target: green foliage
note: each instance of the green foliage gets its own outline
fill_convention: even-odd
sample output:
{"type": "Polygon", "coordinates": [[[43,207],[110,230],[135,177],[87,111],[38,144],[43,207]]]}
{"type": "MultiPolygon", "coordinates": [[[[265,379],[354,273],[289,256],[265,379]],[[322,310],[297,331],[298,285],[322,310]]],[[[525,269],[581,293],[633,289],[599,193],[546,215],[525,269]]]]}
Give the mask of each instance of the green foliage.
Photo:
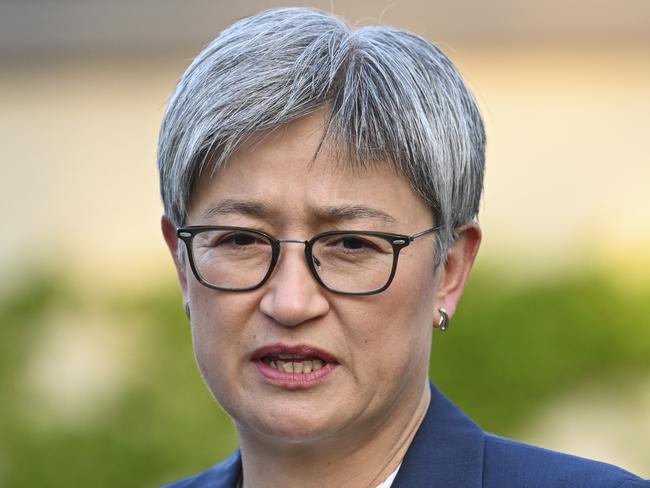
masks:
{"type": "MultiPolygon", "coordinates": [[[[38,276],[0,302],[0,486],[155,486],[202,469],[224,457],[236,447],[236,434],[226,414],[217,406],[200,379],[193,357],[190,333],[174,280],[137,291],[104,293],[100,299],[64,281],[59,274],[38,276]],[[86,419],[58,420],[50,415],[48,404],[35,403],[26,384],[26,365],[34,359],[34,345],[45,334],[51,316],[62,313],[71,316],[100,316],[134,342],[126,357],[131,372],[117,399],[86,419]]],[[[535,409],[555,395],[593,378],[611,381],[650,370],[650,338],[647,318],[650,314],[650,287],[635,288],[634,296],[612,285],[609,275],[596,273],[566,276],[545,282],[512,283],[497,279],[498,274],[480,269],[473,277],[448,333],[435,333],[430,374],[442,390],[486,428],[504,435],[514,431],[535,409]]]]}
{"type": "Polygon", "coordinates": [[[495,278],[496,274],[484,271],[475,275],[469,285],[449,332],[434,336],[430,374],[435,383],[485,429],[504,435],[512,434],[530,414],[553,396],[560,394],[583,382],[595,380],[615,384],[650,368],[650,286],[635,288],[633,296],[612,285],[612,276],[596,272],[557,277],[546,282],[524,283],[508,283],[495,278]]]}

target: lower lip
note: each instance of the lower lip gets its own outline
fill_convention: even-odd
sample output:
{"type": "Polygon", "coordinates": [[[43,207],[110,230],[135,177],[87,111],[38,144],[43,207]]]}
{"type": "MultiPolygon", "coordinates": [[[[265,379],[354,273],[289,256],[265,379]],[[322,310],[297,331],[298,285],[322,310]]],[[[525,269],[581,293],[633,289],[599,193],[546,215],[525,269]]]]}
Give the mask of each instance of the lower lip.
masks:
{"type": "Polygon", "coordinates": [[[256,360],[254,363],[261,375],[271,384],[275,386],[291,390],[295,390],[311,388],[323,383],[336,368],[337,364],[328,363],[318,370],[307,373],[289,373],[275,369],[260,360],[256,360]]]}

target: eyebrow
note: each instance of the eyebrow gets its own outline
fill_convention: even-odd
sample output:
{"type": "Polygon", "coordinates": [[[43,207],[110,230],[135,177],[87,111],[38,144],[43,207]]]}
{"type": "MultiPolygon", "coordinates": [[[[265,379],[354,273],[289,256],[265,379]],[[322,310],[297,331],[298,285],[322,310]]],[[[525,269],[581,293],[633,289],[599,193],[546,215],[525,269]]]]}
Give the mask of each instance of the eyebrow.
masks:
{"type": "Polygon", "coordinates": [[[349,205],[331,206],[318,209],[314,212],[320,219],[328,221],[336,222],[363,219],[368,219],[391,224],[396,223],[396,219],[389,214],[381,210],[364,205],[355,205],[351,204],[349,205]]]}
{"type": "MultiPolygon", "coordinates": [[[[391,224],[396,223],[396,219],[385,211],[368,206],[359,204],[343,204],[345,205],[330,206],[314,209],[313,213],[318,220],[333,222],[337,222],[368,219],[391,224]]],[[[245,215],[262,218],[277,214],[269,204],[259,201],[255,201],[231,199],[226,199],[215,203],[208,208],[203,214],[203,218],[209,219],[219,215],[236,214],[245,215]]]]}
{"type": "Polygon", "coordinates": [[[232,199],[226,199],[215,203],[211,206],[203,213],[203,217],[207,219],[220,215],[235,214],[247,215],[261,217],[267,216],[273,212],[270,206],[262,202],[232,199]]]}

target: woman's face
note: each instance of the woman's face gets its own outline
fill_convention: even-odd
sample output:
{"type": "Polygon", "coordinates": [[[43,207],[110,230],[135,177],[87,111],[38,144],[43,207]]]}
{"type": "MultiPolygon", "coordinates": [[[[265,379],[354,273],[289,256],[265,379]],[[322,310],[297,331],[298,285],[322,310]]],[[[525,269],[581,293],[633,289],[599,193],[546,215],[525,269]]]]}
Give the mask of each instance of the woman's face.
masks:
{"type": "MultiPolygon", "coordinates": [[[[410,415],[426,391],[429,354],[436,307],[446,305],[438,284],[446,272],[434,273],[434,236],[417,239],[401,251],[396,276],[388,290],[373,296],[345,296],[327,291],[317,283],[309,271],[302,244],[282,244],[281,256],[272,276],[261,288],[241,293],[210,290],[196,281],[185,259],[176,261],[185,296],[191,307],[192,331],[196,356],[207,385],[224,409],[233,417],[241,434],[276,441],[306,442],[363,436],[399,415],[410,415]],[[313,372],[286,374],[285,362],[308,364],[313,372]]],[[[262,230],[279,239],[306,240],[321,232],[332,230],[369,230],[410,235],[434,226],[430,209],[411,189],[406,180],[388,169],[375,169],[360,174],[345,169],[345,164],[332,164],[326,148],[312,161],[322,133],[322,115],[314,114],[245,143],[213,178],[203,177],[194,192],[187,224],[240,226],[262,230]]]]}

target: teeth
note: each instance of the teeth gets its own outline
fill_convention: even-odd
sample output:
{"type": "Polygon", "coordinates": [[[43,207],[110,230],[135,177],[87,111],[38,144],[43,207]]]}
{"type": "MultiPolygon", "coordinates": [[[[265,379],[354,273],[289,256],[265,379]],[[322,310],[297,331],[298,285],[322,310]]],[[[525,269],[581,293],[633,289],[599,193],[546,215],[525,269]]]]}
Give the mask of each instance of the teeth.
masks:
{"type": "Polygon", "coordinates": [[[295,374],[296,373],[301,374],[310,373],[324,367],[324,363],[321,359],[305,360],[300,360],[296,361],[295,359],[300,359],[290,355],[277,355],[278,359],[264,359],[264,362],[273,368],[283,372],[295,374]]]}
{"type": "Polygon", "coordinates": [[[278,354],[277,357],[281,359],[287,360],[296,359],[300,360],[301,359],[305,359],[306,357],[307,356],[296,354],[278,354]]]}

